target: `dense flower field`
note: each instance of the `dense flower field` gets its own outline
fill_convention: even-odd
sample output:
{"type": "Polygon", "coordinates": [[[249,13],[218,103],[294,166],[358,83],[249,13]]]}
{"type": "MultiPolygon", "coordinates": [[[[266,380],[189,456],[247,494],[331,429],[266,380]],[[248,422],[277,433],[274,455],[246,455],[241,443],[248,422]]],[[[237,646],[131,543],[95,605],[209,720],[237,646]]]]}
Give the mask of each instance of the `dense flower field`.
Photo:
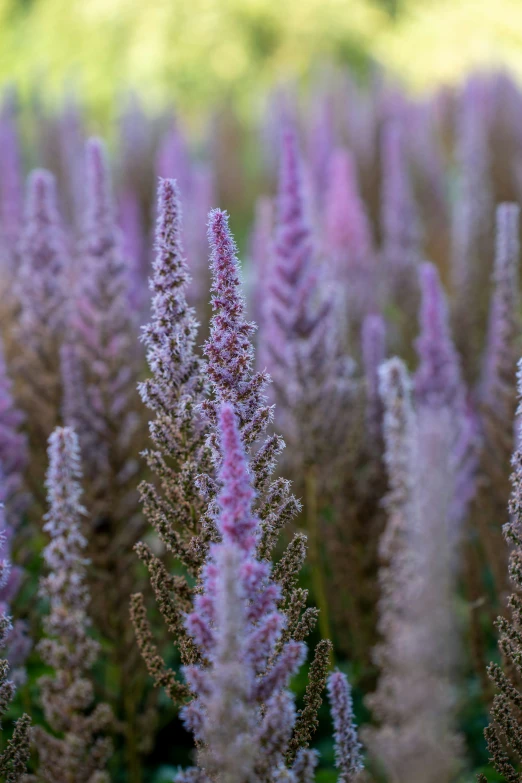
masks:
{"type": "Polygon", "coordinates": [[[274,91],[256,128],[245,128],[230,108],[221,108],[198,134],[169,112],[149,116],[133,96],[106,144],[95,135],[72,96],[51,112],[36,101],[21,111],[13,93],[5,94],[0,113],[0,490],[2,513],[0,710],[3,714],[0,770],[4,780],[46,783],[310,783],[315,780],[345,783],[442,783],[522,779],[522,471],[517,400],[522,394],[521,335],[518,202],[522,197],[522,92],[506,74],[474,74],[462,87],[414,100],[378,74],[364,89],[344,73],[331,73],[307,96],[288,86],[274,91]]]}

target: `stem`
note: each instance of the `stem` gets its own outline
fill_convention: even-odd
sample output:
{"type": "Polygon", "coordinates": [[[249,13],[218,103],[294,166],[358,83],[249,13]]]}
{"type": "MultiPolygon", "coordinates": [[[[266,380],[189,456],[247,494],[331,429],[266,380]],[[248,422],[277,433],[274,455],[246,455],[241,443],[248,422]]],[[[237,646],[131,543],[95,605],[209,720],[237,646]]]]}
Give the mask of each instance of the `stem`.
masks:
{"type": "Polygon", "coordinates": [[[319,541],[317,482],[315,469],[312,465],[305,471],[305,512],[308,537],[308,556],[311,572],[314,596],[319,610],[319,628],[322,639],[331,639],[331,632],[326,591],[322,566],[319,541]]]}
{"type": "Polygon", "coordinates": [[[130,694],[125,700],[126,743],[126,749],[128,778],[127,776],[128,783],[141,783],[142,779],[141,761],[138,749],[138,739],[136,729],[136,712],[134,700],[130,694]]]}

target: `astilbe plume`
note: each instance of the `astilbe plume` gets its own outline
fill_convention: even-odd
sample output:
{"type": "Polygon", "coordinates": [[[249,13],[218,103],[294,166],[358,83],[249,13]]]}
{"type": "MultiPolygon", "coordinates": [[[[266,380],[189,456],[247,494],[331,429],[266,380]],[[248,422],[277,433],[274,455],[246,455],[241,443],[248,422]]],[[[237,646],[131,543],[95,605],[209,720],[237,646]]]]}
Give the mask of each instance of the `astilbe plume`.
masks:
{"type": "MultiPolygon", "coordinates": [[[[158,206],[155,247],[156,253],[150,285],[152,296],[152,319],[142,332],[152,376],[140,384],[140,393],[144,402],[155,415],[149,427],[153,448],[144,452],[149,466],[159,478],[159,489],[150,483],[141,483],[140,490],[145,514],[166,548],[194,577],[198,574],[207,550],[206,537],[201,525],[207,503],[197,491],[197,477],[211,470],[210,456],[206,446],[207,428],[198,413],[198,408],[207,393],[207,384],[202,361],[195,352],[198,325],[193,308],[187,305],[186,295],[190,280],[181,244],[181,206],[175,180],[160,179],[158,187],[158,206]]],[[[191,655],[184,634],[183,618],[191,592],[184,577],[171,577],[162,563],[143,542],[137,546],[138,555],[147,565],[160,610],[170,631],[175,634],[183,655],[191,655]]],[[[165,666],[154,644],[150,627],[147,621],[143,595],[138,593],[132,596],[131,611],[141,651],[151,675],[157,684],[165,687],[169,696],[176,702],[186,696],[186,689],[165,666]]]]}
{"type": "MultiPolygon", "coordinates": [[[[509,562],[509,576],[515,591],[509,599],[510,618],[498,617],[497,628],[499,632],[499,647],[503,660],[502,665],[495,663],[490,664],[488,671],[489,676],[498,691],[494,698],[491,710],[491,722],[484,732],[492,763],[496,771],[509,783],[518,783],[521,779],[520,759],[522,754],[522,728],[520,718],[520,710],[522,706],[521,685],[522,670],[521,655],[522,601],[520,595],[522,587],[522,452],[519,446],[514,452],[512,462],[512,492],[509,504],[510,519],[503,527],[504,536],[511,551],[509,562]]],[[[522,401],[522,360],[518,365],[517,382],[518,399],[522,401]]],[[[486,783],[486,778],[482,775],[478,777],[481,783],[486,783]]],[[[522,414],[522,405],[519,403],[518,415],[522,414]]]]}
{"type": "Polygon", "coordinates": [[[72,428],[56,428],[49,440],[49,467],[46,482],[49,506],[44,528],[51,538],[43,554],[49,573],[41,582],[41,593],[49,602],[49,613],[43,624],[47,635],[39,644],[39,652],[44,663],[53,669],[53,673],[40,678],[41,698],[45,717],[51,732],[38,725],[33,731],[33,741],[38,754],[37,771],[26,780],[48,783],[58,780],[73,783],[105,783],[110,780],[105,768],[112,751],[111,742],[104,734],[112,722],[111,709],[102,702],[93,707],[94,695],[90,672],[99,653],[99,644],[89,636],[89,595],[86,578],[87,562],[85,555],[87,543],[81,531],[82,518],[86,512],[81,503],[81,474],[78,438],[72,428]]]}
{"type": "Polygon", "coordinates": [[[508,555],[499,523],[506,515],[505,511],[509,496],[509,466],[514,447],[514,421],[516,406],[515,378],[517,361],[521,351],[521,327],[519,287],[519,207],[514,204],[501,204],[497,210],[496,248],[487,340],[483,361],[483,374],[478,393],[481,444],[479,468],[480,481],[473,516],[477,521],[483,552],[492,572],[498,597],[502,604],[510,590],[507,575],[508,555]]]}
{"type": "Polygon", "coordinates": [[[261,336],[262,357],[266,360],[273,382],[272,397],[276,404],[276,424],[281,430],[288,448],[284,465],[304,493],[306,521],[315,597],[319,607],[321,633],[324,638],[330,637],[326,590],[324,583],[321,544],[318,533],[318,516],[334,477],[346,468],[345,441],[350,424],[350,412],[355,395],[351,360],[342,354],[345,337],[336,299],[332,290],[327,290],[327,275],[316,271],[317,250],[307,213],[303,167],[295,133],[287,129],[282,138],[280,170],[273,259],[271,264],[261,336]]]}
{"type": "MultiPolygon", "coordinates": [[[[183,720],[199,745],[198,759],[199,771],[198,778],[229,783],[245,781],[272,781],[282,774],[296,718],[293,700],[287,689],[289,680],[302,663],[305,653],[304,643],[282,637],[285,618],[277,606],[281,596],[280,587],[272,580],[270,564],[255,557],[261,529],[260,520],[254,515],[252,479],[233,407],[230,403],[223,403],[219,414],[222,460],[219,476],[221,487],[217,501],[219,512],[216,520],[221,542],[212,545],[203,571],[202,590],[195,596],[193,611],[187,616],[186,625],[198,648],[204,663],[185,668],[185,676],[195,698],[182,710],[183,720]]],[[[192,780],[196,772],[188,770],[178,775],[178,780],[192,780]]],[[[285,779],[299,780],[290,762],[285,779]]]]}
{"type": "MultiPolygon", "coordinates": [[[[5,783],[17,783],[25,778],[26,766],[30,752],[30,717],[24,714],[16,723],[12,737],[7,743],[3,751],[0,755],[0,773],[5,783]]],[[[9,676],[10,668],[7,660],[0,659],[0,718],[7,711],[15,693],[15,685],[9,676]]],[[[4,516],[4,507],[0,505],[0,548],[4,556],[0,563],[0,586],[3,591],[9,579],[11,566],[9,560],[5,558],[5,549],[6,539],[10,532],[6,528],[4,516]]],[[[0,648],[5,649],[13,630],[9,617],[2,606],[0,613],[0,648]]]]}
{"type": "MultiPolygon", "coordinates": [[[[205,344],[205,352],[208,358],[207,369],[213,395],[202,403],[202,408],[212,425],[208,441],[212,451],[216,472],[222,464],[216,428],[219,406],[223,403],[231,404],[237,417],[242,441],[250,462],[253,485],[257,495],[256,510],[261,522],[257,553],[261,559],[268,560],[276,544],[281,530],[300,511],[300,505],[291,492],[289,482],[280,477],[273,478],[278,457],[284,447],[281,436],[265,434],[273,414],[272,406],[267,404],[265,389],[269,379],[266,371],[256,372],[254,368],[254,350],[250,340],[256,326],[246,320],[245,304],[241,289],[239,264],[234,241],[228,226],[228,216],[220,210],[213,210],[209,218],[209,237],[213,278],[213,314],[209,339],[205,344]]],[[[310,607],[306,609],[307,591],[297,587],[297,578],[306,556],[306,537],[298,531],[293,537],[274,570],[274,579],[282,588],[281,608],[288,621],[283,637],[300,641],[306,637],[317,621],[317,609],[310,607]]],[[[321,693],[325,682],[331,645],[326,634],[317,646],[309,675],[304,708],[297,723],[291,745],[291,753],[307,745],[317,722],[317,712],[321,703],[321,693]]],[[[214,501],[215,486],[210,479],[200,478],[200,488],[208,495],[207,526],[211,531],[217,511],[214,501]]]]}
{"type": "Polygon", "coordinates": [[[71,310],[71,339],[62,351],[65,423],[75,427],[80,441],[87,500],[91,513],[88,536],[88,554],[94,566],[89,574],[94,622],[111,644],[112,659],[117,663],[119,682],[112,697],[126,728],[130,770],[137,770],[139,766],[134,755],[139,749],[137,705],[146,683],[146,673],[137,669],[139,654],[128,612],[128,601],[138,576],[132,548],[143,532],[145,524],[140,512],[136,481],[139,464],[133,455],[138,453],[145,435],[136,388],[140,370],[140,354],[136,347],[136,327],[129,307],[127,266],[121,251],[121,239],[115,218],[108,163],[102,142],[91,138],[86,145],[86,190],[83,238],[80,248],[80,270],[71,310]]]}
{"type": "Polygon", "coordinates": [[[381,674],[377,689],[368,701],[380,726],[367,729],[366,736],[370,750],[384,767],[390,781],[404,783],[428,783],[452,780],[461,762],[461,742],[455,728],[455,696],[453,682],[457,652],[455,638],[455,621],[452,608],[457,540],[451,508],[454,466],[445,432],[439,436],[440,417],[416,416],[412,406],[407,372],[401,360],[393,359],[383,365],[381,386],[385,411],[384,430],[390,490],[387,497],[388,525],[381,543],[382,567],[379,575],[381,588],[379,630],[383,639],[375,651],[381,674]]]}
{"type": "Polygon", "coordinates": [[[328,682],[328,692],[334,727],[335,757],[336,767],[339,773],[338,778],[339,783],[356,783],[363,768],[361,752],[361,746],[358,740],[354,718],[351,691],[347,677],[340,670],[336,670],[329,675],[328,682]]]}
{"type": "Polygon", "coordinates": [[[19,250],[20,260],[17,274],[16,287],[20,309],[14,332],[16,352],[13,358],[13,368],[17,381],[17,395],[25,415],[32,463],[27,477],[31,478],[33,495],[43,506],[44,500],[42,490],[45,467],[45,448],[49,433],[60,420],[62,392],[60,368],[60,346],[64,336],[67,319],[67,277],[70,258],[67,252],[64,233],[57,207],[56,181],[52,174],[44,170],[34,170],[28,179],[25,209],[19,250]]]}
{"type": "MultiPolygon", "coordinates": [[[[315,269],[317,251],[306,213],[302,165],[294,132],[289,131],[284,134],[282,145],[278,203],[273,261],[261,336],[269,370],[273,381],[273,395],[277,408],[277,424],[281,428],[293,459],[292,474],[302,476],[304,470],[313,467],[320,473],[321,466],[341,451],[339,444],[345,434],[343,414],[353,393],[350,362],[340,355],[342,339],[336,326],[336,303],[332,294],[325,291],[325,280],[315,269]]],[[[324,483],[327,476],[319,475],[318,481],[324,483]]]]}

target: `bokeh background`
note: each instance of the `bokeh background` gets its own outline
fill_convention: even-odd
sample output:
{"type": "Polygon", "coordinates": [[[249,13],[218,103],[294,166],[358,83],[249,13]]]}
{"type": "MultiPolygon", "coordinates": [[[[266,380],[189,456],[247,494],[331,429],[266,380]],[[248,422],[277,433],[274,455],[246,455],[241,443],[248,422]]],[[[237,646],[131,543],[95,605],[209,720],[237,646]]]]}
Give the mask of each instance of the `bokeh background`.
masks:
{"type": "Polygon", "coordinates": [[[386,67],[413,90],[420,91],[444,81],[454,81],[473,68],[505,66],[522,76],[522,4],[515,0],[365,0],[162,0],[0,0],[0,82],[15,82],[27,97],[37,84],[51,99],[61,95],[65,83],[79,85],[90,107],[101,117],[114,109],[114,101],[127,89],[138,89],[150,107],[169,101],[196,117],[217,99],[233,99],[246,113],[258,108],[266,86],[292,78],[307,79],[320,62],[348,65],[364,75],[375,61],[386,67]]]}

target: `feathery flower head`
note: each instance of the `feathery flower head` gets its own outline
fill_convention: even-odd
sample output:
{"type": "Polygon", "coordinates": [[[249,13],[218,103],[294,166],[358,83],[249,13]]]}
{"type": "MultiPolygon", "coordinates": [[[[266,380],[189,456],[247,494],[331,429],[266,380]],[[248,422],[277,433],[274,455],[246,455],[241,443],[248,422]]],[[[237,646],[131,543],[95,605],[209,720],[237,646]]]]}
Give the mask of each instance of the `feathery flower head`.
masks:
{"type": "Polygon", "coordinates": [[[496,214],[496,247],[493,280],[494,287],[490,307],[487,342],[484,360],[481,388],[481,398],[484,403],[497,411],[508,421],[512,418],[515,401],[513,386],[517,360],[520,353],[519,270],[519,231],[520,209],[517,204],[504,203],[498,206],[496,214]]]}
{"type": "Polygon", "coordinates": [[[88,614],[89,594],[86,582],[86,561],[84,553],[87,543],[81,532],[81,519],[86,512],[80,502],[82,493],[79,442],[73,428],[55,428],[49,439],[49,465],[46,482],[49,506],[44,528],[51,540],[44,551],[44,557],[50,573],[41,582],[41,593],[49,600],[50,612],[45,621],[46,637],[40,642],[39,649],[43,661],[54,670],[53,675],[40,678],[44,713],[52,733],[39,726],[35,729],[34,738],[39,760],[38,770],[30,780],[46,783],[53,779],[73,779],[79,783],[89,783],[93,780],[107,783],[108,778],[104,770],[112,750],[111,741],[102,735],[113,719],[107,704],[99,704],[92,709],[93,686],[88,676],[99,651],[99,644],[87,634],[91,622],[88,614]]]}
{"type": "Polygon", "coordinates": [[[53,175],[45,170],[37,169],[32,172],[28,180],[23,229],[20,244],[20,264],[18,285],[19,297],[22,309],[21,316],[21,328],[24,334],[24,341],[34,342],[38,340],[42,328],[54,333],[62,328],[65,318],[65,296],[66,250],[64,233],[57,207],[56,181],[53,175]]]}
{"type": "Polygon", "coordinates": [[[255,558],[255,534],[260,523],[252,514],[253,491],[249,488],[247,459],[242,446],[238,420],[231,403],[222,403],[219,414],[222,460],[220,475],[222,488],[217,501],[221,510],[218,527],[222,534],[222,542],[212,545],[203,573],[203,591],[194,596],[194,609],[186,618],[187,629],[209,664],[185,667],[185,675],[195,698],[181,711],[185,723],[204,747],[200,754],[201,766],[224,780],[239,781],[251,776],[254,770],[268,774],[283,762],[295,718],[295,711],[289,694],[285,692],[290,678],[303,661],[305,649],[303,643],[290,640],[278,645],[284,625],[284,616],[276,609],[282,593],[270,577],[270,565],[255,558]]]}
{"type": "Polygon", "coordinates": [[[338,782],[343,783],[354,783],[359,773],[363,768],[361,753],[361,746],[358,740],[356,726],[354,719],[351,691],[347,676],[340,671],[336,670],[329,675],[327,687],[334,727],[334,734],[336,767],[339,771],[338,782]]]}
{"type": "MultiPolygon", "coordinates": [[[[218,400],[232,403],[235,412],[238,417],[242,436],[246,443],[251,443],[271,419],[272,411],[265,403],[264,389],[269,379],[265,372],[254,372],[254,351],[251,340],[256,328],[254,324],[246,320],[246,308],[240,285],[239,268],[236,245],[229,228],[227,212],[215,208],[209,215],[208,235],[211,252],[210,263],[213,275],[212,296],[213,315],[210,336],[205,345],[205,353],[208,358],[208,375],[213,384],[218,400]]],[[[208,402],[202,406],[213,422],[217,421],[216,403],[208,402]]]]}

